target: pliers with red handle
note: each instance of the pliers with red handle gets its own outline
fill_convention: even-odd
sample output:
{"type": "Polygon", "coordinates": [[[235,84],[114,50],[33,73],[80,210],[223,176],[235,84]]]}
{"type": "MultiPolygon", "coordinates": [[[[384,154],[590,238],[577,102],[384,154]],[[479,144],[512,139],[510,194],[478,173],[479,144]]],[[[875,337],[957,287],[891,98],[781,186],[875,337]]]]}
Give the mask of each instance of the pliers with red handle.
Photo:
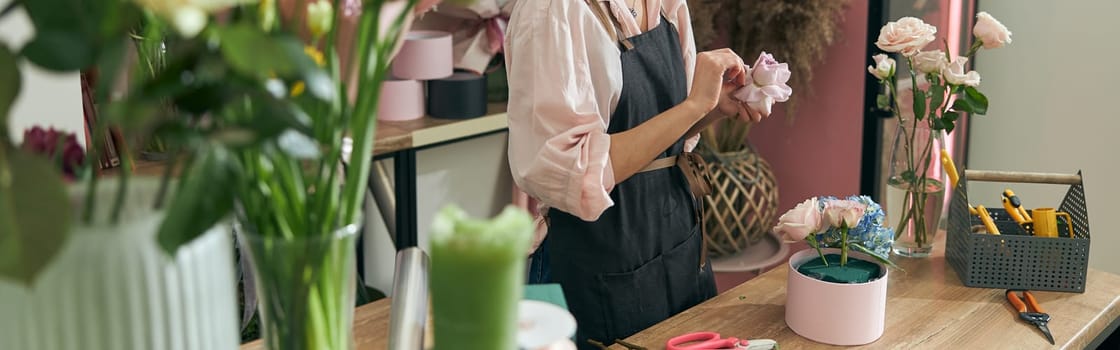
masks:
{"type": "Polygon", "coordinates": [[[1056,344],[1047,324],[1051,317],[1039,306],[1037,301],[1029,291],[1022,291],[1023,296],[1023,300],[1017,295],[1015,290],[1007,290],[1006,295],[1007,299],[1011,304],[1019,313],[1020,319],[1032,324],[1039,328],[1051,344],[1056,344]],[[1026,301],[1024,304],[1024,298],[1026,301]]]}

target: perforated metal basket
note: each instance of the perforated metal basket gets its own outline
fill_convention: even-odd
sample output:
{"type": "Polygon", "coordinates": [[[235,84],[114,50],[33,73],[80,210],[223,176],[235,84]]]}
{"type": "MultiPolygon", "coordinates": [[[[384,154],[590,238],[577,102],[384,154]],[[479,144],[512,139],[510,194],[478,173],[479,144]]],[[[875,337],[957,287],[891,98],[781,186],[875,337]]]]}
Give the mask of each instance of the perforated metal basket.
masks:
{"type": "MultiPolygon", "coordinates": [[[[1080,171],[1075,175],[966,170],[962,173],[950,203],[946,257],[964,285],[970,287],[1069,292],[1084,293],[1090,248],[1090,234],[1086,200],[1080,171]],[[1072,235],[1063,227],[1056,238],[1030,236],[1009,217],[1005,210],[998,208],[988,208],[1001,234],[974,233],[972,228],[983,224],[977,217],[969,214],[967,184],[969,180],[976,181],[1018,183],[1033,183],[1070,185],[1058,210],[1070,214],[1073,230],[1072,235]]],[[[985,204],[989,202],[978,202],[973,205],[985,204]]]]}

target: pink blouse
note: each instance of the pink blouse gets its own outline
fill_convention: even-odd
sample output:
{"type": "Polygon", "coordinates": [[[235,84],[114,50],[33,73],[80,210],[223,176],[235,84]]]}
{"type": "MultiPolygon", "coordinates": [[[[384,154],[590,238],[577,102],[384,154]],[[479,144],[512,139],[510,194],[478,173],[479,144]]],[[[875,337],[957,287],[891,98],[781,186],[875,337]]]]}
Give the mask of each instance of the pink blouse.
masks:
{"type": "MultiPolygon", "coordinates": [[[[510,79],[508,113],[509,130],[509,158],[514,180],[519,187],[546,207],[555,207],[587,221],[593,221],[614,204],[609,195],[616,182],[609,157],[610,138],[606,131],[623,86],[619,46],[583,0],[519,0],[514,6],[505,41],[505,62],[510,79]]],[[[689,88],[691,84],[696,52],[689,12],[684,0],[646,0],[646,8],[662,11],[647,11],[649,28],[660,24],[662,14],[678,29],[689,88]]],[[[622,35],[629,37],[642,33],[624,0],[598,0],[621,21],[622,35]]],[[[686,141],[686,150],[694,149],[699,136],[686,141]]]]}

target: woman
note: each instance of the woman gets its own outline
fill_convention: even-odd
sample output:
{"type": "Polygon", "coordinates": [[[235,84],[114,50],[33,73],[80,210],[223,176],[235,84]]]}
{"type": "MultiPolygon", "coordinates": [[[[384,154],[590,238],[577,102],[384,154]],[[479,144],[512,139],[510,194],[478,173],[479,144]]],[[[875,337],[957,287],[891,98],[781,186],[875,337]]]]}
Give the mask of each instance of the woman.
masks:
{"type": "Polygon", "coordinates": [[[547,254],[552,281],[560,283],[580,329],[577,342],[583,348],[594,348],[591,341],[606,344],[622,339],[715,295],[713,275],[704,255],[696,204],[682,170],[675,166],[677,156],[695,147],[699,131],[721,118],[732,117],[757,121],[763,117],[729,96],[745,83],[744,64],[736,54],[726,49],[696,54],[687,7],[684,0],[519,0],[509,22],[505,55],[509,80],[509,158],[517,186],[546,206],[547,242],[539,249],[547,254]]]}

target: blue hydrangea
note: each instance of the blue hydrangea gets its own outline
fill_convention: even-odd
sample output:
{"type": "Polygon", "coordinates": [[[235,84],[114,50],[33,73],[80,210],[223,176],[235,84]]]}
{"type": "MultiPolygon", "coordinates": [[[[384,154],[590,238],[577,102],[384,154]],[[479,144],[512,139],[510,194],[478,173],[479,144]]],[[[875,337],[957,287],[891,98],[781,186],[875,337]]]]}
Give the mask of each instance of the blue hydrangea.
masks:
{"type": "MultiPolygon", "coordinates": [[[[888,256],[892,248],[894,235],[893,229],[883,225],[885,215],[880,205],[867,196],[851,196],[845,199],[861,203],[867,206],[864,215],[855,227],[851,228],[848,233],[850,241],[854,241],[883,256],[888,256]]],[[[818,240],[823,243],[823,247],[840,248],[841,234],[839,228],[829,228],[828,230],[817,235],[818,240]]],[[[820,208],[822,212],[827,203],[839,199],[831,196],[818,197],[820,208]]]]}

